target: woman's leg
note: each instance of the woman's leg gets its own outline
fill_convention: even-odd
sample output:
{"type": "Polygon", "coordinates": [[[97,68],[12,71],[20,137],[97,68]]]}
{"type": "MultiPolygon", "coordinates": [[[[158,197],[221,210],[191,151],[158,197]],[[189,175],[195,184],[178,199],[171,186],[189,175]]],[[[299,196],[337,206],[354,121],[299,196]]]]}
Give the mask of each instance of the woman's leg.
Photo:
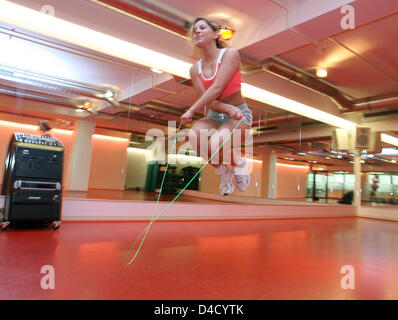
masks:
{"type": "MultiPolygon", "coordinates": [[[[219,163],[225,163],[233,165],[231,166],[236,166],[240,165],[239,159],[241,147],[241,144],[245,142],[247,134],[246,130],[248,130],[252,127],[243,121],[242,121],[231,136],[228,141],[224,143],[223,147],[218,151],[218,155],[219,163]],[[224,158],[225,154],[228,158],[224,158]]],[[[210,138],[209,144],[210,154],[214,153],[221,145],[236,126],[239,121],[234,119],[229,119],[218,127],[217,130],[210,138]]]]}
{"type": "MultiPolygon", "coordinates": [[[[197,155],[202,157],[206,162],[209,158],[208,147],[209,143],[209,139],[211,135],[212,135],[219,125],[219,124],[216,120],[209,118],[205,118],[199,120],[195,122],[189,132],[189,142],[192,148],[196,151],[197,155]]],[[[216,168],[220,165],[214,165],[216,168]]]]}
{"type": "MultiPolygon", "coordinates": [[[[219,154],[224,149],[217,150],[228,135],[232,131],[227,129],[230,127],[223,125],[219,125],[218,121],[209,118],[207,119],[202,119],[196,122],[190,131],[189,137],[192,147],[194,147],[198,154],[207,161],[214,153],[216,153],[209,163],[217,169],[215,173],[220,176],[220,191],[221,195],[226,195],[231,194],[234,190],[233,180],[234,176],[232,171],[226,165],[222,165],[223,157],[219,154]]],[[[237,122],[236,122],[232,129],[236,126],[237,122]]],[[[227,146],[226,150],[230,150],[227,146]]]]}
{"type": "Polygon", "coordinates": [[[218,128],[219,136],[212,135],[211,139],[214,148],[219,147],[225,140],[223,147],[219,150],[219,154],[223,163],[230,163],[233,169],[231,172],[232,177],[235,177],[237,190],[244,191],[250,186],[250,177],[248,163],[246,158],[240,158],[241,152],[241,147],[242,143],[245,143],[250,125],[244,122],[241,122],[236,129],[230,136],[229,140],[225,141],[227,137],[237,125],[239,121],[232,119],[230,119],[223,124],[218,128]],[[228,159],[223,158],[227,155],[228,159]]]}

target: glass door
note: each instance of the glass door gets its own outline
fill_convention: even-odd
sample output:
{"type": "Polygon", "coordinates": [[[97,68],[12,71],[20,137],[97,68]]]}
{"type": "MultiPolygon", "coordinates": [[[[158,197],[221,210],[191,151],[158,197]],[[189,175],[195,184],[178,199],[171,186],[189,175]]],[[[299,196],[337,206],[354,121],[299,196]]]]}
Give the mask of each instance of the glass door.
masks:
{"type": "Polygon", "coordinates": [[[324,172],[316,172],[315,177],[315,190],[314,195],[315,193],[315,200],[316,198],[321,199],[327,199],[328,179],[328,174],[324,172]]]}

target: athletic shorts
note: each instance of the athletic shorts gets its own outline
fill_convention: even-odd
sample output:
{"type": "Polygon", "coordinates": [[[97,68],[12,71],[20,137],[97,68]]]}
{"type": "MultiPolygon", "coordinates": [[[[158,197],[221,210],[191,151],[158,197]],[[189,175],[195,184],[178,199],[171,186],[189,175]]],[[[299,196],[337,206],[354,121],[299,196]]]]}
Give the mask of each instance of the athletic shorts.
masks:
{"type": "MultiPolygon", "coordinates": [[[[207,118],[210,118],[215,120],[220,124],[222,124],[232,118],[227,114],[217,112],[210,109],[210,110],[207,115],[207,118]]],[[[237,106],[241,111],[243,115],[243,121],[249,125],[251,126],[253,118],[251,110],[249,109],[247,104],[245,103],[238,106],[237,106]]]]}

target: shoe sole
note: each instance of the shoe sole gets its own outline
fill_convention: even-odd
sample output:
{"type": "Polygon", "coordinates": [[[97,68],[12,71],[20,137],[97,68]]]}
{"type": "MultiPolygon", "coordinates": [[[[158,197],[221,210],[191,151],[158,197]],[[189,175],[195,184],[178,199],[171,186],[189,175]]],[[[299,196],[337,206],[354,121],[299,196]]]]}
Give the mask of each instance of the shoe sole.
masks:
{"type": "Polygon", "coordinates": [[[229,192],[223,192],[220,190],[221,195],[223,196],[227,195],[232,194],[235,188],[232,182],[231,186],[232,184],[232,191],[228,193],[229,192]]]}
{"type": "Polygon", "coordinates": [[[251,181],[250,175],[249,174],[248,182],[246,187],[241,189],[238,185],[236,186],[239,191],[243,191],[247,189],[250,185],[251,181]]]}

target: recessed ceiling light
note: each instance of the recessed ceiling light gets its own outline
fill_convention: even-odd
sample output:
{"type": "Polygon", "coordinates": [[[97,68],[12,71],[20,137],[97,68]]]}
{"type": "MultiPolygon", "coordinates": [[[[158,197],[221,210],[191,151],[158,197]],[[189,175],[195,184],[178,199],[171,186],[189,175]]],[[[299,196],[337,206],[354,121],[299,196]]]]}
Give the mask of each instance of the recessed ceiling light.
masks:
{"type": "Polygon", "coordinates": [[[328,73],[327,74],[327,70],[323,69],[319,68],[321,69],[317,69],[316,74],[318,77],[323,78],[327,77],[328,73]]]}
{"type": "Polygon", "coordinates": [[[234,37],[235,30],[234,30],[230,27],[226,27],[220,30],[220,35],[223,40],[228,40],[232,39],[233,35],[234,37]]]}
{"type": "Polygon", "coordinates": [[[104,95],[105,98],[110,98],[114,96],[114,92],[110,90],[107,90],[105,94],[104,95]]]}
{"type": "Polygon", "coordinates": [[[395,146],[398,146],[398,138],[393,136],[388,135],[383,133],[381,133],[381,141],[395,146]]]}
{"type": "Polygon", "coordinates": [[[88,102],[86,103],[80,107],[78,108],[81,108],[85,110],[87,110],[91,108],[91,104],[88,102]]]}
{"type": "Polygon", "coordinates": [[[155,73],[160,73],[158,74],[163,73],[162,71],[156,68],[151,68],[151,71],[155,73]]]}

